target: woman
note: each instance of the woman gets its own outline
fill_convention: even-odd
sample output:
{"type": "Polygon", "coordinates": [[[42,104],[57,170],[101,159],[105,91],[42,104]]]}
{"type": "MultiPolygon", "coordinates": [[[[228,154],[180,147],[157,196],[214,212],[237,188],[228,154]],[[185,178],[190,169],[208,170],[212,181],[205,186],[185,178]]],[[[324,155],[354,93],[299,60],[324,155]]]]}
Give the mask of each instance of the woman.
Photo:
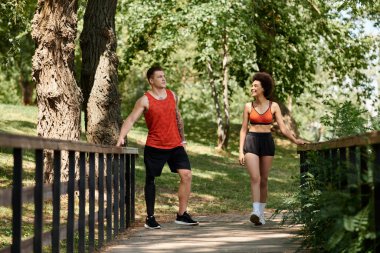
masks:
{"type": "Polygon", "coordinates": [[[251,181],[251,191],[253,202],[253,211],[250,217],[250,221],[256,225],[261,225],[265,224],[264,211],[267,198],[267,184],[269,172],[271,167],[275,152],[274,142],[272,137],[271,130],[273,119],[277,122],[281,132],[289,139],[296,144],[304,144],[303,140],[296,139],[284,124],[280,108],[278,104],[268,99],[273,91],[274,86],[274,82],[272,78],[268,73],[262,72],[258,72],[253,77],[251,92],[255,102],[246,103],[244,107],[243,120],[240,133],[239,156],[239,161],[241,165],[246,165],[251,181]]]}

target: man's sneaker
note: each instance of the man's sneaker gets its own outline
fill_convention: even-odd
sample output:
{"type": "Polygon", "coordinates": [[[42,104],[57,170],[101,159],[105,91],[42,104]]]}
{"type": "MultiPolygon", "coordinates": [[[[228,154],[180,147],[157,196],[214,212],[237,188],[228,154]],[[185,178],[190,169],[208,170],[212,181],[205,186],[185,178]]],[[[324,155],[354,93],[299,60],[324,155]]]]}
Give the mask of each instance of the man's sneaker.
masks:
{"type": "Polygon", "coordinates": [[[256,225],[262,225],[262,223],[260,221],[260,214],[254,211],[254,212],[251,213],[250,217],[250,221],[256,225]]]}
{"type": "Polygon", "coordinates": [[[175,221],[176,224],[187,225],[191,225],[196,226],[194,225],[199,225],[199,223],[198,221],[194,221],[189,214],[185,211],[182,216],[181,214],[180,216],[177,212],[177,217],[175,221]]]}
{"type": "Polygon", "coordinates": [[[146,221],[144,225],[145,228],[150,229],[159,229],[161,228],[160,224],[157,223],[154,216],[148,216],[147,218],[146,216],[146,221]]]}
{"type": "Polygon", "coordinates": [[[261,214],[259,218],[259,222],[263,225],[265,225],[266,221],[265,223],[265,218],[264,214],[261,214]]]}

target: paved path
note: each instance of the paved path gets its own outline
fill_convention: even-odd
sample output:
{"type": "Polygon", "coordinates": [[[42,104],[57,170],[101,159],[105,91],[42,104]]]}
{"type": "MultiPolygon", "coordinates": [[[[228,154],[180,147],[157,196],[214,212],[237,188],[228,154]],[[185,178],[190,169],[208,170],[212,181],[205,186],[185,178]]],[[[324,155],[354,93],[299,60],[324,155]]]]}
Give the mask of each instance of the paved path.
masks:
{"type": "Polygon", "coordinates": [[[239,215],[222,215],[220,216],[206,216],[196,217],[200,222],[200,226],[182,226],[178,225],[173,222],[161,224],[163,228],[158,230],[151,230],[143,228],[141,224],[132,229],[129,235],[115,241],[113,245],[109,246],[104,252],[111,253],[140,253],[144,252],[155,253],[166,253],[179,252],[184,253],[207,252],[229,252],[233,253],[252,252],[296,252],[300,242],[294,239],[299,228],[297,227],[279,226],[280,218],[267,221],[267,224],[263,226],[255,226],[250,223],[247,216],[239,215]]]}

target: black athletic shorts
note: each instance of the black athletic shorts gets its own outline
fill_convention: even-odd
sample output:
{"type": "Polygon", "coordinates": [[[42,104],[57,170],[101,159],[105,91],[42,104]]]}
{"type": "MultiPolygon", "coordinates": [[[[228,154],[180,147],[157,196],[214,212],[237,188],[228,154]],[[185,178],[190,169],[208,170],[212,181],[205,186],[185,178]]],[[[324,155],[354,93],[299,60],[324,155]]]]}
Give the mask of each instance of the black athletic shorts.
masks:
{"type": "Polygon", "coordinates": [[[146,169],[147,175],[156,176],[160,176],[162,172],[164,166],[167,161],[171,172],[176,173],[178,169],[186,169],[191,170],[190,162],[187,154],[183,146],[176,147],[172,149],[161,149],[148,146],[145,146],[144,151],[144,162],[146,169]]]}
{"type": "Polygon", "coordinates": [[[243,150],[244,154],[248,153],[252,153],[258,155],[259,157],[262,156],[274,156],[275,152],[275,146],[273,138],[271,133],[248,132],[246,136],[243,150]]]}

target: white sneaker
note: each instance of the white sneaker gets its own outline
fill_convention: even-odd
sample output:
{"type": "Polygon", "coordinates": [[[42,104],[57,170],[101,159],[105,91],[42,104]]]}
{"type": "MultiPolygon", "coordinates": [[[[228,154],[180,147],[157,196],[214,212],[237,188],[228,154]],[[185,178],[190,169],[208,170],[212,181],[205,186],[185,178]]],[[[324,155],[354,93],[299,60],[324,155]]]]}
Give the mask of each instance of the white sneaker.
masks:
{"type": "Polygon", "coordinates": [[[259,218],[259,222],[263,225],[267,222],[265,222],[265,218],[264,214],[261,214],[259,218]]]}
{"type": "Polygon", "coordinates": [[[260,214],[257,212],[253,211],[250,216],[250,221],[256,225],[261,225],[260,220],[260,214]]]}

